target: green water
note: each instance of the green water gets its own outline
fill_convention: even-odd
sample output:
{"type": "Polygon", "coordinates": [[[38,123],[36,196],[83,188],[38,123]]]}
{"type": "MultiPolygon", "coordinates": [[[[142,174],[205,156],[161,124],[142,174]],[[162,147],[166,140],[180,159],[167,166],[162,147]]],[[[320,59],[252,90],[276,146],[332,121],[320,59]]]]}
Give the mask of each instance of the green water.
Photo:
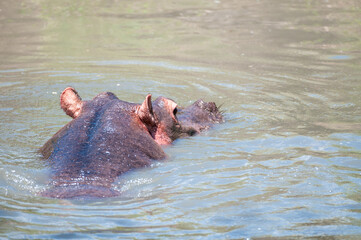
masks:
{"type": "Polygon", "coordinates": [[[85,1],[4,0],[0,4],[0,239],[61,239],[65,238],[106,239],[281,239],[358,239],[361,235],[361,7],[360,1],[264,0],[164,1],[126,0],[85,1]],[[171,98],[184,107],[199,98],[222,105],[226,122],[203,134],[190,138],[178,140],[165,150],[170,157],[167,161],[157,162],[150,168],[133,171],[121,176],[114,184],[114,188],[122,192],[120,197],[90,201],[68,201],[43,198],[37,194],[47,186],[49,168],[36,152],[56,131],[70,120],[59,107],[59,93],[68,86],[76,88],[83,99],[90,99],[103,91],[111,91],[121,99],[132,102],[142,102],[147,93],[171,98]]]}

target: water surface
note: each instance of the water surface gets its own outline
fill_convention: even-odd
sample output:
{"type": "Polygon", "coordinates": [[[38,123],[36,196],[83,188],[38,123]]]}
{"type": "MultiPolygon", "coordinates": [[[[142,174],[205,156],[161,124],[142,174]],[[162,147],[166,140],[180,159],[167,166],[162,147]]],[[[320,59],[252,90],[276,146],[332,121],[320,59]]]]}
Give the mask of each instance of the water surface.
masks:
{"type": "Polygon", "coordinates": [[[99,239],[211,239],[274,238],[295,239],[314,238],[337,239],[358,239],[361,235],[361,36],[361,4],[355,0],[308,1],[304,0],[256,1],[217,0],[213,1],[110,1],[9,1],[0,2],[0,237],[12,239],[55,239],[72,238],[99,239]],[[142,102],[147,93],[169,97],[184,107],[199,98],[222,104],[226,122],[203,134],[190,138],[178,140],[165,150],[169,156],[168,160],[154,163],[152,167],[133,171],[121,176],[114,184],[114,188],[122,192],[120,197],[87,201],[67,201],[40,197],[38,193],[47,187],[48,169],[37,153],[37,149],[61,127],[70,120],[59,107],[59,93],[68,86],[74,86],[85,100],[105,91],[113,91],[120,99],[132,102],[142,102]]]}

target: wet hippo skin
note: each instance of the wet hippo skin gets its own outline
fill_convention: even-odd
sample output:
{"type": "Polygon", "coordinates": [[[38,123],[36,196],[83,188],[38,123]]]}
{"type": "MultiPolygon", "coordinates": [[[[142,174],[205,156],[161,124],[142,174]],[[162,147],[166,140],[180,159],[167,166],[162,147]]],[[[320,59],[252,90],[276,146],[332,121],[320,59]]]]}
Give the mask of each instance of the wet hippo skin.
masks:
{"type": "Polygon", "coordinates": [[[119,195],[118,191],[112,189],[112,184],[118,176],[132,169],[149,166],[153,160],[161,160],[167,157],[161,146],[171,144],[175,139],[196,134],[223,120],[222,115],[213,101],[209,103],[199,100],[187,108],[181,108],[172,100],[159,96],[155,101],[151,102],[151,94],[147,95],[142,104],[131,103],[120,100],[112,93],[108,92],[99,94],[90,101],[83,101],[74,88],[69,87],[64,90],[60,98],[60,106],[73,120],[58,131],[39,151],[48,162],[51,170],[51,180],[49,184],[49,188],[40,194],[45,197],[58,198],[101,197],[110,197],[119,195]]]}

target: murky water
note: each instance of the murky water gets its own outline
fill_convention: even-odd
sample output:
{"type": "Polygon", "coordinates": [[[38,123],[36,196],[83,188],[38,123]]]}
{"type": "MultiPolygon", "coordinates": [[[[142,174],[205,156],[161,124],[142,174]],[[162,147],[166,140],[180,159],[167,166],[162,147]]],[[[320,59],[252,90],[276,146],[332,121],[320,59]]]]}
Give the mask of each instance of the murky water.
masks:
{"type": "Polygon", "coordinates": [[[358,239],[361,235],[361,7],[359,0],[303,0],[253,1],[249,0],[179,1],[47,1],[43,0],[13,1],[0,1],[0,237],[15,239],[31,238],[42,239],[80,238],[91,239],[213,239],[268,238],[302,239],[306,237],[321,237],[333,239],[358,239]],[[42,198],[36,194],[47,186],[48,177],[46,165],[36,153],[37,149],[61,127],[70,120],[59,107],[59,94],[67,86],[74,86],[85,100],[105,91],[112,91],[121,99],[133,102],[141,102],[147,93],[169,97],[184,106],[199,98],[223,104],[226,122],[208,132],[195,137],[179,140],[165,150],[170,158],[149,168],[130,172],[120,177],[113,187],[123,192],[121,197],[88,201],[70,201],[42,198]]]}

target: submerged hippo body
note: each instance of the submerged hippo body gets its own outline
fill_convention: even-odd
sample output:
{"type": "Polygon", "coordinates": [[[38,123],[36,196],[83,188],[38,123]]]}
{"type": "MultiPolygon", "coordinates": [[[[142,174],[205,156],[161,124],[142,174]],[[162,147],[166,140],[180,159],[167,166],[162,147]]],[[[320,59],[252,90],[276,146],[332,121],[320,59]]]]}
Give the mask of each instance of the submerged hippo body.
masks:
{"type": "Polygon", "coordinates": [[[166,157],[161,145],[166,145],[180,137],[193,135],[207,128],[213,124],[222,121],[222,116],[214,103],[206,103],[200,100],[187,108],[179,109],[176,103],[169,99],[159,96],[155,101],[151,102],[151,95],[148,95],[142,104],[129,103],[118,99],[114,94],[109,92],[100,94],[90,101],[82,101],[75,89],[71,88],[66,88],[61,95],[61,108],[74,119],[57,132],[40,150],[44,158],[48,160],[51,170],[51,180],[49,189],[41,193],[42,196],[56,198],[99,197],[110,197],[120,194],[110,186],[118,176],[131,169],[149,166],[152,160],[160,160],[166,157]]]}

